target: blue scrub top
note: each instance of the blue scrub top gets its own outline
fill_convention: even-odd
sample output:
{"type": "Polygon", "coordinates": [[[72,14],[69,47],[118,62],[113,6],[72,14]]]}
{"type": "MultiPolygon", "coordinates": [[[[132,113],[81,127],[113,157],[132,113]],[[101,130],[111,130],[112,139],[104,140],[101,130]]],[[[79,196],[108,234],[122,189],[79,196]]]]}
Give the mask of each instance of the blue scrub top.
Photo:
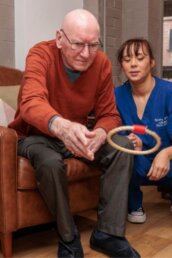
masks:
{"type": "MultiPolygon", "coordinates": [[[[132,95],[131,88],[129,81],[127,81],[122,85],[115,88],[114,92],[116,99],[117,107],[121,115],[122,120],[124,125],[130,125],[137,124],[146,126],[149,129],[155,132],[160,136],[162,143],[159,150],[163,149],[172,145],[172,82],[171,82],[155,77],[155,86],[152,91],[147,102],[143,115],[142,119],[139,118],[137,114],[137,109],[132,95]]],[[[143,135],[139,134],[139,136],[143,142],[143,148],[146,149],[152,148],[155,144],[155,141],[153,137],[145,134],[143,135]]],[[[148,155],[151,161],[153,159],[157,152],[152,154],[148,155]]]]}

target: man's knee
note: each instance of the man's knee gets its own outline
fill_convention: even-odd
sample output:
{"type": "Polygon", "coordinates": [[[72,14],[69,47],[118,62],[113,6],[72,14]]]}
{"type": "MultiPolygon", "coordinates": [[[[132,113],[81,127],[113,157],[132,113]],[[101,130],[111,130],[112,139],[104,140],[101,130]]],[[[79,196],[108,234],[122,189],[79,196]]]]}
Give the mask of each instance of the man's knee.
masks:
{"type": "Polygon", "coordinates": [[[50,157],[41,161],[43,162],[40,164],[36,174],[37,179],[41,180],[42,177],[44,177],[44,180],[51,181],[57,180],[60,181],[60,177],[61,178],[67,175],[65,175],[65,167],[64,163],[62,159],[59,159],[55,157],[50,157]]]}

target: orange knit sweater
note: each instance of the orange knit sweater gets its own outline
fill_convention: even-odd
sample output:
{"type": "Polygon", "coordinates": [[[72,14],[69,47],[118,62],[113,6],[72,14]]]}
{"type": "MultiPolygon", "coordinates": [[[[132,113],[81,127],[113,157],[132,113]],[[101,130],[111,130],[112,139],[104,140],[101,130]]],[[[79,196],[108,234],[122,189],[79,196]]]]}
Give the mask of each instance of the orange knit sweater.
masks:
{"type": "Polygon", "coordinates": [[[17,131],[20,138],[28,135],[39,134],[51,135],[48,129],[48,123],[52,116],[58,114],[67,119],[86,125],[88,115],[90,111],[94,110],[97,121],[95,127],[99,127],[103,128],[107,131],[120,125],[121,121],[116,106],[114,98],[112,78],[111,63],[103,52],[99,51],[93,63],[87,71],[81,73],[80,77],[72,83],[65,72],[60,50],[56,47],[55,40],[44,42],[42,42],[36,45],[30,50],[26,60],[26,68],[18,99],[18,108],[13,122],[9,126],[17,131]]]}

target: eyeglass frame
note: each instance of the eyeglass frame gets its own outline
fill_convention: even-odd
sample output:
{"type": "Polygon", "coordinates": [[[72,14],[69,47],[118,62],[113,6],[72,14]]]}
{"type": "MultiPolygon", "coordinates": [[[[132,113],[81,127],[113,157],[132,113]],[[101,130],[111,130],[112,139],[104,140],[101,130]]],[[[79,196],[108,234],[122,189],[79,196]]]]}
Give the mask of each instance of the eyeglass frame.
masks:
{"type": "Polygon", "coordinates": [[[69,39],[67,35],[63,29],[60,29],[61,33],[62,31],[64,35],[67,40],[71,46],[71,49],[79,52],[83,50],[85,47],[86,46],[88,47],[89,51],[93,53],[97,51],[99,48],[99,47],[103,48],[103,44],[100,38],[99,39],[98,38],[99,42],[91,43],[77,42],[73,42],[69,39]],[[98,49],[94,50],[90,48],[94,46],[94,47],[98,47],[96,48],[98,49]],[[74,45],[78,47],[79,48],[81,49],[73,48],[74,45]]]}

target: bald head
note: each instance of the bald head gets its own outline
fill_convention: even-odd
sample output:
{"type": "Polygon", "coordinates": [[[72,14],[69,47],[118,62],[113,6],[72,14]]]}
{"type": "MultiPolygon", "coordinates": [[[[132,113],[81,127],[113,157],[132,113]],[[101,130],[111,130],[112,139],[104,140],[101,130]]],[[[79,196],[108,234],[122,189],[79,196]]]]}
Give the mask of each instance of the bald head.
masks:
{"type": "Polygon", "coordinates": [[[61,51],[63,61],[66,67],[70,68],[71,70],[80,71],[80,72],[85,71],[90,67],[96,57],[100,45],[100,30],[98,22],[94,15],[88,11],[83,9],[77,9],[70,12],[65,16],[60,30],[56,34],[56,45],[61,51]]]}
{"type": "Polygon", "coordinates": [[[63,22],[62,23],[62,29],[69,33],[72,33],[76,31],[83,31],[83,30],[87,33],[96,33],[98,36],[99,38],[100,34],[100,28],[97,20],[93,14],[88,11],[84,9],[75,9],[67,14],[64,18],[63,22]]]}

